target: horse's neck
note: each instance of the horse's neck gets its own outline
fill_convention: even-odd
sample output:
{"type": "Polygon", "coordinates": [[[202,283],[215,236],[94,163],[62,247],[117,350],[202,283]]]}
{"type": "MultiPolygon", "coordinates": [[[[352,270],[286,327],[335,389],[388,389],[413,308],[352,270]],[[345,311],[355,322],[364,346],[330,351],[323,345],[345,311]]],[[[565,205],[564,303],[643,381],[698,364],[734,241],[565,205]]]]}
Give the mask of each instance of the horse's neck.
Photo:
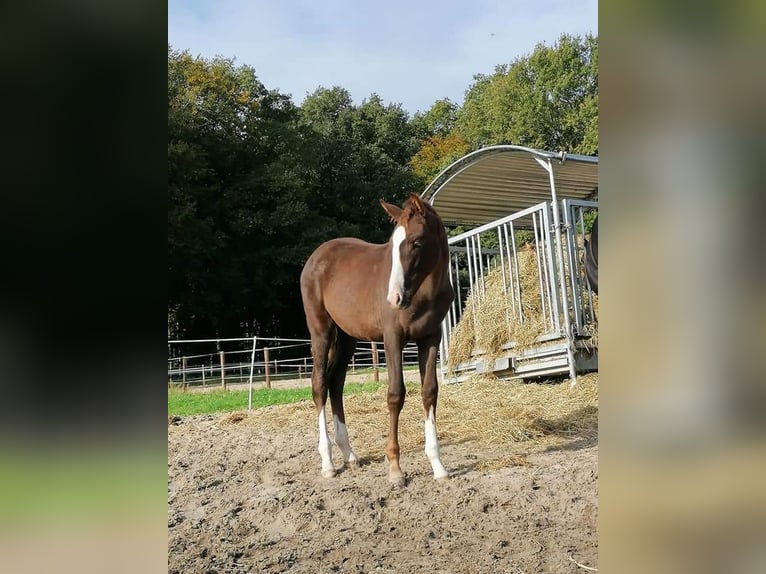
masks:
{"type": "Polygon", "coordinates": [[[426,279],[431,285],[435,293],[449,284],[449,249],[445,238],[444,245],[439,247],[441,251],[440,255],[441,261],[436,266],[434,270],[430,273],[426,279]]]}

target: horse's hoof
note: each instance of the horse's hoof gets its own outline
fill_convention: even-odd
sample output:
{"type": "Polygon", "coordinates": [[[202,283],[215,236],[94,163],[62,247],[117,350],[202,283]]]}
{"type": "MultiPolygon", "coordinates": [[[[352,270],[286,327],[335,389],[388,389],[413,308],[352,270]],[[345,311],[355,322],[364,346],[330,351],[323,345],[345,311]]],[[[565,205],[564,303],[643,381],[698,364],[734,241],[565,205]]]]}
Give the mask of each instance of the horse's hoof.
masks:
{"type": "Polygon", "coordinates": [[[327,470],[323,470],[321,475],[325,478],[334,478],[336,474],[335,470],[334,469],[331,469],[327,470]]]}
{"type": "Polygon", "coordinates": [[[442,475],[436,475],[434,476],[434,480],[441,483],[441,482],[445,482],[449,480],[450,476],[449,474],[446,474],[442,475]]]}
{"type": "Polygon", "coordinates": [[[400,476],[396,477],[389,477],[389,482],[392,488],[400,488],[405,486],[406,482],[404,476],[400,476]]]}
{"type": "Polygon", "coordinates": [[[360,467],[360,463],[358,459],[354,459],[352,460],[346,461],[346,465],[348,469],[353,470],[358,470],[360,467]]]}

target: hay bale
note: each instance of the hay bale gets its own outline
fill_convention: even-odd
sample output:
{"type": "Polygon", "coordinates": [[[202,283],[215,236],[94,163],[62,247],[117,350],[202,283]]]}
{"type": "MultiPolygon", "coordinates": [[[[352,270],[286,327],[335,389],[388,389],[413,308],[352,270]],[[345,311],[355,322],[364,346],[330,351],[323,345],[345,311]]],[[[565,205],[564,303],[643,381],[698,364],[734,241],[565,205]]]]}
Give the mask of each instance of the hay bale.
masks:
{"type": "Polygon", "coordinates": [[[505,282],[503,278],[503,270],[500,266],[491,270],[485,275],[483,284],[475,283],[467,298],[464,315],[450,336],[447,367],[452,370],[459,364],[468,360],[474,352],[482,353],[492,359],[502,354],[502,346],[512,340],[520,349],[531,346],[544,331],[542,307],[536,252],[530,244],[518,249],[516,256],[520,294],[520,305],[510,293],[512,276],[516,275],[516,267],[512,266],[505,269],[505,282]]]}
{"type": "MultiPolygon", "coordinates": [[[[533,245],[528,244],[517,250],[516,257],[521,299],[519,304],[508,290],[512,289],[510,278],[516,274],[515,265],[505,269],[505,283],[503,279],[503,268],[497,267],[485,274],[483,283],[478,282],[473,285],[466,301],[464,314],[450,336],[446,366],[452,373],[459,364],[469,361],[473,354],[479,354],[491,361],[504,354],[503,346],[511,342],[517,350],[533,347],[540,336],[546,333],[540,288],[540,273],[537,262],[537,254],[533,245]]],[[[591,336],[590,344],[597,346],[598,322],[585,326],[586,333],[591,336]]],[[[584,292],[581,306],[588,314],[590,302],[588,294],[584,292]]],[[[567,280],[566,287],[569,301],[571,299],[571,284],[567,280]]],[[[594,312],[597,318],[597,296],[593,295],[594,312]]],[[[569,263],[565,256],[565,275],[569,274],[569,263]]],[[[566,241],[563,246],[566,254],[566,241]]],[[[570,309],[570,318],[574,320],[570,309]]]]}

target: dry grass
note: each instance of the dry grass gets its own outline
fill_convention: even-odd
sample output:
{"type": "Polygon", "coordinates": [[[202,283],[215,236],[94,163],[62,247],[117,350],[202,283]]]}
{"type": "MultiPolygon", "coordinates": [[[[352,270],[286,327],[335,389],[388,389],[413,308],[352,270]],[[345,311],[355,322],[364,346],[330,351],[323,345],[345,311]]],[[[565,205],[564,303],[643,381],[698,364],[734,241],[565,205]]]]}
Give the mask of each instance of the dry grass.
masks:
{"type": "MultiPolygon", "coordinates": [[[[525,441],[536,443],[564,443],[571,440],[588,440],[597,438],[598,374],[579,377],[576,387],[570,388],[568,384],[525,383],[514,381],[502,381],[487,377],[478,377],[460,384],[442,386],[439,397],[437,423],[440,438],[444,443],[474,441],[481,445],[503,445],[525,441]]],[[[379,391],[348,396],[345,400],[346,417],[353,448],[361,457],[381,457],[388,432],[388,417],[386,399],[386,387],[382,386],[379,391]]],[[[303,430],[310,434],[316,434],[316,413],[311,402],[260,409],[244,422],[279,434],[286,427],[303,430]]],[[[422,450],[424,439],[419,384],[408,389],[406,405],[400,418],[399,436],[402,452],[422,450]]],[[[524,464],[521,460],[514,459],[513,464],[524,464]]]]}
{"type": "Polygon", "coordinates": [[[533,345],[537,337],[544,333],[544,326],[542,320],[542,305],[536,255],[532,245],[526,245],[517,251],[518,274],[520,286],[521,314],[519,312],[519,305],[507,291],[510,287],[510,273],[516,273],[515,267],[505,270],[505,283],[502,268],[496,268],[485,274],[483,289],[474,284],[466,302],[465,313],[450,337],[447,367],[452,369],[459,364],[470,359],[472,352],[477,351],[484,353],[490,358],[494,358],[502,354],[502,346],[510,341],[514,341],[518,348],[524,348],[533,345]]]}
{"type": "MultiPolygon", "coordinates": [[[[495,268],[484,275],[483,290],[477,284],[473,286],[466,302],[464,315],[450,336],[447,369],[454,370],[460,364],[469,360],[474,353],[483,355],[488,361],[504,355],[503,345],[513,342],[516,350],[534,347],[538,337],[545,333],[546,327],[543,321],[543,313],[536,253],[533,245],[526,245],[517,251],[518,272],[521,298],[521,310],[509,291],[510,287],[509,272],[516,272],[515,268],[505,270],[506,278],[504,283],[502,268],[495,268]]],[[[586,325],[586,331],[591,337],[587,343],[598,346],[598,322],[586,325]]],[[[590,305],[588,294],[584,292],[581,304],[586,311],[590,305]]],[[[598,318],[598,298],[593,294],[593,307],[598,318]]],[[[569,300],[571,300],[571,286],[568,280],[566,286],[569,300]]],[[[565,275],[569,275],[568,264],[565,257],[565,275]]],[[[566,253],[566,241],[563,247],[566,253]]]]}
{"type": "Polygon", "coordinates": [[[527,458],[527,456],[522,454],[514,454],[494,459],[482,460],[476,465],[475,470],[481,472],[492,471],[514,466],[530,466],[531,464],[527,458]]]}

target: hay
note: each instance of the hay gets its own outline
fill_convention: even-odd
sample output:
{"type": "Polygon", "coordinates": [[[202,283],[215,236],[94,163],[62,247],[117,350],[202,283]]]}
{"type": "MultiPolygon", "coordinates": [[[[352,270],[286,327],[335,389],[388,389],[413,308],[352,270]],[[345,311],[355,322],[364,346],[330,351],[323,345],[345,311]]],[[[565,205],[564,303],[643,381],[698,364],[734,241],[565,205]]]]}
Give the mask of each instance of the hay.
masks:
{"type": "Polygon", "coordinates": [[[516,273],[515,267],[505,269],[505,281],[503,281],[503,270],[499,267],[491,270],[484,277],[483,289],[478,283],[473,286],[466,302],[464,315],[450,336],[447,366],[452,371],[458,364],[468,361],[474,352],[485,354],[490,360],[502,354],[504,345],[511,341],[520,349],[532,346],[540,335],[544,334],[543,316],[536,252],[530,244],[518,249],[516,256],[520,291],[521,314],[517,303],[508,291],[511,287],[510,277],[516,273]]]}
{"type": "MultiPolygon", "coordinates": [[[[521,314],[515,293],[510,293],[511,286],[510,273],[516,274],[516,267],[505,268],[505,283],[502,268],[496,267],[485,274],[483,284],[476,283],[472,287],[466,302],[463,316],[450,335],[446,365],[449,372],[454,375],[457,366],[470,360],[473,355],[481,355],[490,361],[502,356],[506,351],[507,344],[511,342],[516,350],[528,349],[536,344],[539,337],[546,332],[540,289],[540,273],[538,268],[536,251],[530,243],[517,250],[516,254],[521,300],[521,314]]],[[[585,324],[585,334],[590,335],[587,346],[598,346],[598,296],[592,295],[596,323],[585,324]]],[[[590,314],[588,293],[584,291],[581,303],[586,315],[590,314]]],[[[572,298],[571,283],[566,281],[568,300],[572,298]]],[[[569,277],[569,262],[565,256],[565,276],[569,277]]],[[[562,248],[566,254],[566,237],[562,248]]],[[[570,319],[574,319],[570,308],[570,319]]]]}
{"type": "MultiPolygon", "coordinates": [[[[596,373],[577,378],[579,383],[572,389],[566,384],[530,383],[503,381],[487,377],[476,377],[463,383],[441,386],[437,414],[439,436],[443,444],[473,441],[479,446],[506,445],[510,443],[561,444],[574,440],[594,440],[597,436],[598,392],[597,385],[598,377],[596,373]]],[[[345,412],[352,445],[359,456],[368,460],[382,458],[388,431],[388,416],[385,385],[375,392],[350,395],[345,398],[345,412]]],[[[316,413],[312,402],[259,409],[241,423],[280,434],[286,428],[301,430],[312,436],[316,435],[316,413]]],[[[400,417],[399,436],[402,452],[421,451],[424,445],[423,416],[419,384],[408,387],[405,407],[400,417]]],[[[514,459],[513,464],[522,464],[521,459],[514,459]]]]}

